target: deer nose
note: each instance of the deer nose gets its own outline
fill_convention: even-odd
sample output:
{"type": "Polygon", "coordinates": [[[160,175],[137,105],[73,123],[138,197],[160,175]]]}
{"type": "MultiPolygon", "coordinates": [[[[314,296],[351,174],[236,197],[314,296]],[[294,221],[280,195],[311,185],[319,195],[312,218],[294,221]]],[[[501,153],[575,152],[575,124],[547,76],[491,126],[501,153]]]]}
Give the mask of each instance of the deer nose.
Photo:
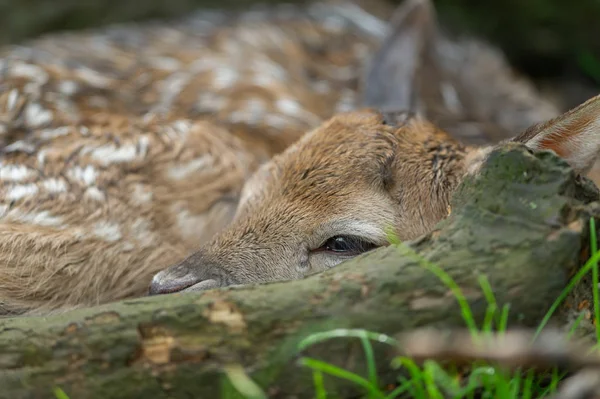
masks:
{"type": "Polygon", "coordinates": [[[218,288],[219,284],[217,280],[211,279],[204,279],[199,276],[189,273],[181,276],[175,275],[168,269],[160,272],[155,275],[152,280],[149,287],[149,296],[181,292],[201,291],[213,288],[218,288]]]}

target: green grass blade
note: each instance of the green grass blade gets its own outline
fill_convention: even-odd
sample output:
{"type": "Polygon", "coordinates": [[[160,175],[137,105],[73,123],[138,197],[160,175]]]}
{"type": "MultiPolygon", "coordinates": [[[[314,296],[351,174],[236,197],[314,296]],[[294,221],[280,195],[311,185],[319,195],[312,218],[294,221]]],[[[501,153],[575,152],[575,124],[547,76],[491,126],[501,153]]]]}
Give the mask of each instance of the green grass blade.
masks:
{"type": "Polygon", "coordinates": [[[366,337],[374,341],[384,343],[393,346],[398,346],[399,342],[393,338],[384,334],[372,332],[367,330],[359,329],[335,329],[329,331],[314,333],[300,341],[298,345],[298,351],[302,351],[311,346],[321,342],[335,338],[347,338],[345,337],[361,338],[366,337]]]}
{"type": "MultiPolygon", "coordinates": [[[[597,343],[600,343],[600,308],[599,285],[600,283],[599,278],[598,263],[594,262],[592,270],[592,282],[593,286],[592,290],[593,294],[594,309],[594,313],[596,336],[597,343]]],[[[597,241],[595,221],[594,217],[591,217],[589,222],[590,226],[590,239],[591,255],[592,257],[598,254],[597,241]]]]}
{"type": "Polygon", "coordinates": [[[548,393],[553,393],[557,391],[558,387],[558,383],[562,378],[559,377],[558,369],[554,366],[552,373],[551,381],[548,389],[548,393]]]}
{"type": "Polygon", "coordinates": [[[467,380],[467,384],[463,389],[460,396],[456,396],[456,398],[461,398],[468,395],[469,399],[470,398],[474,397],[476,390],[482,386],[481,377],[484,377],[494,373],[493,368],[489,367],[478,367],[471,371],[467,380]]]}
{"type": "Polygon", "coordinates": [[[511,383],[514,383],[514,380],[506,377],[500,370],[496,369],[492,377],[488,381],[489,392],[494,393],[494,397],[499,398],[511,398],[511,383]]]}
{"type": "Polygon", "coordinates": [[[431,272],[437,277],[451,290],[457,301],[460,307],[463,318],[471,334],[474,338],[478,338],[479,332],[468,302],[461,289],[451,277],[441,268],[425,259],[405,244],[397,246],[402,252],[402,253],[416,260],[422,267],[431,272]]]}
{"type": "Polygon", "coordinates": [[[585,312],[581,312],[574,322],[569,331],[567,335],[567,339],[571,339],[573,335],[576,331],[579,325],[585,316],[585,312]]]}
{"type": "Polygon", "coordinates": [[[532,397],[532,388],[534,376],[532,370],[529,370],[523,384],[523,388],[522,397],[524,399],[531,399],[532,397]]]}
{"type": "Polygon", "coordinates": [[[410,376],[410,381],[413,389],[411,389],[411,397],[418,398],[427,398],[425,387],[423,381],[423,373],[421,369],[417,366],[413,360],[407,357],[401,356],[394,359],[394,362],[399,364],[405,368],[409,372],[410,376]]]}
{"type": "Polygon", "coordinates": [[[502,309],[498,326],[498,332],[502,333],[506,331],[507,330],[508,322],[508,317],[510,309],[510,304],[505,304],[502,309]]]}
{"type": "Polygon", "coordinates": [[[315,370],[328,374],[332,376],[350,381],[365,389],[371,397],[384,398],[384,394],[376,387],[372,385],[369,381],[356,374],[326,362],[321,361],[317,359],[306,357],[304,357],[299,360],[300,364],[315,370]]]}
{"type": "Polygon", "coordinates": [[[512,387],[510,395],[510,398],[520,398],[519,393],[521,389],[521,384],[522,380],[521,376],[519,372],[516,372],[514,376],[510,383],[512,387]]]}
{"type": "Polygon", "coordinates": [[[231,384],[237,391],[249,399],[266,399],[267,395],[262,390],[246,373],[242,366],[235,364],[224,366],[224,371],[231,384]]]}
{"type": "Polygon", "coordinates": [[[596,254],[592,256],[570,281],[565,289],[561,293],[557,299],[554,302],[544,317],[542,321],[536,330],[533,339],[535,340],[539,335],[543,329],[547,324],[554,313],[558,308],[564,300],[577,284],[583,277],[587,273],[593,268],[594,264],[597,264],[600,259],[600,253],[596,253],[596,254]]]}
{"type": "Polygon", "coordinates": [[[385,395],[385,399],[394,399],[398,397],[400,395],[408,391],[412,388],[412,382],[404,378],[400,378],[401,384],[386,396],[385,395]]]}
{"type": "Polygon", "coordinates": [[[415,390],[413,386],[413,379],[408,379],[402,376],[401,375],[398,379],[399,383],[400,381],[400,386],[390,393],[385,399],[394,399],[405,392],[409,392],[410,393],[409,397],[412,398],[419,398],[419,397],[415,390]]]}
{"type": "Polygon", "coordinates": [[[488,304],[485,314],[483,324],[481,329],[483,333],[490,334],[493,330],[493,323],[497,310],[497,303],[492,289],[488,279],[485,275],[479,275],[478,280],[488,304]]]}
{"type": "Polygon", "coordinates": [[[461,390],[460,382],[454,378],[444,369],[435,361],[425,361],[425,369],[433,378],[434,383],[440,389],[442,397],[456,396],[461,390]]]}
{"type": "Polygon", "coordinates": [[[428,396],[426,397],[433,399],[443,399],[444,397],[443,393],[439,389],[436,383],[435,372],[434,368],[432,367],[432,363],[426,361],[425,366],[423,372],[423,379],[428,396]]]}
{"type": "Polygon", "coordinates": [[[496,313],[496,307],[494,304],[490,304],[486,309],[482,326],[481,331],[485,334],[491,334],[493,331],[493,325],[494,317],[496,313]]]}
{"type": "Polygon", "coordinates": [[[57,399],[70,399],[68,395],[60,388],[59,387],[55,387],[53,390],[54,394],[57,399]]]}
{"type": "Polygon", "coordinates": [[[397,245],[401,244],[401,240],[398,237],[393,226],[387,226],[384,230],[386,237],[387,240],[390,245],[397,245]]]}
{"type": "Polygon", "coordinates": [[[324,385],[324,381],[323,374],[321,371],[317,370],[313,370],[313,381],[315,389],[316,397],[316,399],[327,399],[327,393],[324,385]]]}
{"type": "Polygon", "coordinates": [[[370,383],[374,386],[378,386],[378,378],[375,360],[372,346],[366,334],[361,338],[361,342],[364,350],[365,356],[367,362],[368,374],[370,383]]]}

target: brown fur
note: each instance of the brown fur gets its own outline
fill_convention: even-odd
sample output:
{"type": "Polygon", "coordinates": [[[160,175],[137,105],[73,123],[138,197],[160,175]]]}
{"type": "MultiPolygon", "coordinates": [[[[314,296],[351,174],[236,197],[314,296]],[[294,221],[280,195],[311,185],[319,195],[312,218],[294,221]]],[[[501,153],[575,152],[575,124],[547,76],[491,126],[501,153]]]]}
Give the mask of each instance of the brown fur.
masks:
{"type": "MultiPolygon", "coordinates": [[[[299,278],[334,266],[346,258],[316,251],[327,239],[338,234],[353,234],[362,225],[370,228],[362,235],[378,246],[386,245],[386,227],[394,228],[401,239],[412,238],[423,233],[446,214],[450,195],[461,179],[465,153],[463,148],[450,137],[425,121],[414,119],[399,127],[384,125],[382,115],[373,111],[366,110],[336,116],[273,159],[255,179],[249,181],[235,221],[204,248],[167,272],[187,280],[193,274],[192,281],[215,280],[220,285],[242,284],[299,278]]],[[[169,279],[162,290],[172,290],[171,283],[178,279],[169,279]]]]}
{"type": "MultiPolygon", "coordinates": [[[[430,97],[443,81],[443,75],[453,71],[438,62],[438,43],[434,40],[433,9],[428,0],[407,0],[393,19],[391,32],[374,58],[365,83],[366,103],[384,109],[383,113],[365,109],[335,116],[274,158],[246,183],[235,220],[209,243],[181,262],[155,275],[150,290],[151,295],[179,291],[196,291],[225,286],[300,278],[333,267],[358,253],[354,250],[334,252],[327,243],[341,237],[357,237],[368,244],[368,248],[387,245],[386,233],[390,228],[402,240],[413,239],[426,232],[447,215],[450,198],[464,176],[478,171],[493,146],[464,146],[419,115],[436,116],[435,107],[444,104],[444,99],[430,97]]],[[[586,173],[600,151],[600,96],[576,109],[539,127],[535,134],[525,133],[515,138],[534,149],[552,150],[567,159],[578,173],[586,173]]],[[[508,139],[502,127],[497,125],[490,128],[480,127],[479,136],[501,132],[499,139],[508,139]]],[[[445,106],[451,111],[447,100],[445,106]]]]}
{"type": "Polygon", "coordinates": [[[506,139],[526,127],[559,114],[555,107],[538,96],[529,83],[513,75],[497,51],[473,41],[441,38],[423,43],[438,43],[443,51],[433,57],[445,83],[456,87],[465,108],[455,111],[437,97],[428,95],[442,79],[410,73],[396,76],[418,76],[420,84],[411,86],[427,107],[412,118],[388,118],[371,109],[360,109],[359,84],[366,56],[376,52],[387,24],[348,4],[337,6],[320,3],[308,6],[255,11],[251,14],[202,13],[186,22],[114,27],[99,31],[47,37],[25,46],[4,49],[0,56],[0,137],[3,143],[0,177],[0,314],[35,314],[144,295],[154,274],[174,264],[156,280],[155,292],[176,291],[205,280],[193,289],[300,277],[335,265],[344,259],[314,250],[324,239],[341,232],[362,234],[378,245],[385,245],[384,228],[394,227],[403,240],[424,232],[445,215],[448,200],[463,174],[486,154],[459,145],[436,125],[466,143],[506,139]]]}

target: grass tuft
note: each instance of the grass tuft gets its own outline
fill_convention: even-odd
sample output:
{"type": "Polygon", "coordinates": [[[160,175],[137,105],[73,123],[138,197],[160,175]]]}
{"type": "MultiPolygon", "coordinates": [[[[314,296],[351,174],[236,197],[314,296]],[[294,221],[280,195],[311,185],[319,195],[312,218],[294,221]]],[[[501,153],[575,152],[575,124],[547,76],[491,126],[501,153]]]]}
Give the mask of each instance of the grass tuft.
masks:
{"type": "MultiPolygon", "coordinates": [[[[302,340],[298,347],[299,351],[329,339],[356,338],[361,339],[367,363],[368,379],[320,360],[303,357],[299,363],[313,370],[314,380],[320,383],[315,385],[316,397],[320,399],[327,398],[323,383],[324,375],[345,379],[353,382],[364,390],[367,399],[377,398],[394,399],[406,394],[415,399],[436,398],[458,398],[539,399],[547,397],[556,392],[559,382],[566,376],[554,369],[549,377],[549,382],[534,374],[532,370],[519,370],[509,373],[493,365],[475,362],[466,377],[454,369],[449,371],[434,361],[426,361],[419,367],[411,358],[400,356],[395,358],[391,366],[405,372],[398,377],[398,384],[391,392],[387,392],[378,385],[372,347],[368,340],[397,347],[398,341],[386,335],[359,329],[337,329],[331,331],[315,333],[302,340]]],[[[478,276],[478,280],[487,303],[485,315],[481,328],[477,326],[467,300],[457,284],[444,270],[420,256],[413,250],[402,243],[389,231],[388,240],[392,245],[396,245],[403,255],[412,257],[423,267],[438,277],[452,292],[460,306],[464,322],[474,339],[484,334],[501,333],[507,330],[510,305],[506,304],[499,308],[491,286],[485,275],[478,276]]],[[[600,322],[599,282],[598,264],[600,257],[597,247],[595,221],[592,217],[590,221],[591,254],[589,259],[572,279],[549,309],[536,331],[534,339],[538,337],[562,302],[587,273],[592,272],[595,322],[597,342],[600,343],[600,322]]],[[[568,336],[572,335],[583,318],[582,313],[572,326],[568,336]]]]}

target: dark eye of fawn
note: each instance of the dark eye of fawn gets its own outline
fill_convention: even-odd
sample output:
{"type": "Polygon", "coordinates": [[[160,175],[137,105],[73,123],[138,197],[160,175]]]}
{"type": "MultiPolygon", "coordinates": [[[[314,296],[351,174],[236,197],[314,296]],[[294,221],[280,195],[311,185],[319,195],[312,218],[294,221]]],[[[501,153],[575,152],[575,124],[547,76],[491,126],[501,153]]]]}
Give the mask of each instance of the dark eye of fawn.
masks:
{"type": "Polygon", "coordinates": [[[321,251],[327,251],[342,255],[355,255],[369,251],[377,247],[376,245],[356,237],[346,236],[334,236],[326,241],[321,247],[316,250],[321,251]]]}

